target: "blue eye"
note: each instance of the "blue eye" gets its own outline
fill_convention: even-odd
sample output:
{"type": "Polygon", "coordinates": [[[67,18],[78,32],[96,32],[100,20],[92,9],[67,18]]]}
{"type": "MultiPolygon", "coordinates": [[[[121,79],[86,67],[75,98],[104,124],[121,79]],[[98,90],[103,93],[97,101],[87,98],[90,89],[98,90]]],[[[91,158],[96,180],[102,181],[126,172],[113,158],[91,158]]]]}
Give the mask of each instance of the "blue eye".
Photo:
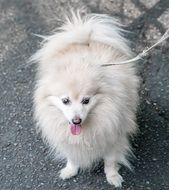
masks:
{"type": "Polygon", "coordinates": [[[72,102],[68,99],[70,98],[63,98],[62,100],[63,104],[67,105],[71,103],[72,102]]]}
{"type": "Polygon", "coordinates": [[[81,102],[83,104],[88,104],[90,100],[90,98],[83,98],[81,102]]]}

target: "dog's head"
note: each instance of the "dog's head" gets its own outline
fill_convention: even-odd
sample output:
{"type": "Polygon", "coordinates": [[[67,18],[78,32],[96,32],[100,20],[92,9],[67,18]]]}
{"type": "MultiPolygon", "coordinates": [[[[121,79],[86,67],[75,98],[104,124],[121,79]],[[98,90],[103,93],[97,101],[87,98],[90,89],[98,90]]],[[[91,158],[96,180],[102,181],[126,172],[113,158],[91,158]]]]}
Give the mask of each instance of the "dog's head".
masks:
{"type": "Polygon", "coordinates": [[[49,96],[49,99],[52,103],[55,106],[64,114],[65,118],[68,122],[68,124],[70,127],[72,134],[76,135],[80,134],[82,128],[89,115],[95,107],[96,106],[99,99],[99,93],[100,87],[97,82],[102,80],[100,78],[98,79],[99,75],[97,75],[96,68],[94,69],[86,66],[83,68],[76,68],[76,69],[72,67],[64,72],[60,71],[55,82],[52,87],[53,91],[51,96],[49,96]]]}

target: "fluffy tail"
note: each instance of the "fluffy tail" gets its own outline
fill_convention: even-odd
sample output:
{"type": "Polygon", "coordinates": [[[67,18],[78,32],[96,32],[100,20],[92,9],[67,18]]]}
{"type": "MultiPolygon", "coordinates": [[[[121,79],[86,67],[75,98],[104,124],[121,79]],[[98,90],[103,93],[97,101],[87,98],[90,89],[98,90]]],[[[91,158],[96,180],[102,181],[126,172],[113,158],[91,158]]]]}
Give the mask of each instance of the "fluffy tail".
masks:
{"type": "Polygon", "coordinates": [[[43,60],[44,56],[51,55],[52,55],[52,51],[54,53],[58,52],[66,47],[71,44],[88,44],[93,41],[98,42],[109,45],[115,49],[119,51],[125,55],[130,56],[131,54],[130,49],[127,44],[128,44],[126,39],[124,38],[122,34],[124,31],[121,27],[123,26],[116,21],[116,20],[109,16],[100,14],[90,14],[85,16],[81,16],[79,12],[75,13],[72,13],[71,17],[67,17],[65,23],[59,28],[58,28],[57,32],[50,36],[39,36],[43,38],[44,40],[43,47],[32,57],[32,61],[38,61],[43,60]]]}

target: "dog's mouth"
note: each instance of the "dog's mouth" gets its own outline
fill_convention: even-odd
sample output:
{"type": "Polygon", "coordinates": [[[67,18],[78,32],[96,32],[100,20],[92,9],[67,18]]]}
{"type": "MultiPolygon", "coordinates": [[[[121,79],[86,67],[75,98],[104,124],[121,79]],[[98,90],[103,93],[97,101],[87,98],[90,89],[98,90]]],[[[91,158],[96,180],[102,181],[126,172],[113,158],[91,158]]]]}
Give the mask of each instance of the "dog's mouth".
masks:
{"type": "Polygon", "coordinates": [[[72,134],[75,135],[79,135],[81,132],[81,128],[82,128],[81,124],[75,124],[69,123],[70,129],[72,134]]]}

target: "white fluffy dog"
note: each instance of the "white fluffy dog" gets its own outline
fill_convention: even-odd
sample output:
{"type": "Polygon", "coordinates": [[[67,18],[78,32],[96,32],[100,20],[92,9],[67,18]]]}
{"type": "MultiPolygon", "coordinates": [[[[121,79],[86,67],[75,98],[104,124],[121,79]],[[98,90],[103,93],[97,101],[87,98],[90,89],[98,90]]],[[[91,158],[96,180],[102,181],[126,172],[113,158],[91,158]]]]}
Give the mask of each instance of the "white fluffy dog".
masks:
{"type": "Polygon", "coordinates": [[[117,187],[121,186],[123,180],[121,176],[118,172],[121,164],[130,167],[126,157],[131,151],[129,140],[129,136],[133,135],[136,131],[137,127],[135,123],[135,114],[138,101],[138,92],[139,80],[136,74],[136,70],[133,64],[114,65],[110,67],[103,67],[101,65],[123,61],[131,57],[131,52],[126,41],[122,35],[123,31],[118,23],[111,17],[104,15],[89,15],[81,17],[78,13],[72,15],[72,17],[54,34],[45,38],[42,48],[33,56],[33,61],[38,62],[38,68],[37,83],[34,97],[35,113],[38,128],[41,132],[43,137],[49,144],[53,151],[60,152],[61,156],[67,160],[66,167],[60,171],[60,178],[67,179],[77,174],[79,169],[90,167],[93,162],[104,159],[104,169],[106,176],[108,182],[117,187]]]}

